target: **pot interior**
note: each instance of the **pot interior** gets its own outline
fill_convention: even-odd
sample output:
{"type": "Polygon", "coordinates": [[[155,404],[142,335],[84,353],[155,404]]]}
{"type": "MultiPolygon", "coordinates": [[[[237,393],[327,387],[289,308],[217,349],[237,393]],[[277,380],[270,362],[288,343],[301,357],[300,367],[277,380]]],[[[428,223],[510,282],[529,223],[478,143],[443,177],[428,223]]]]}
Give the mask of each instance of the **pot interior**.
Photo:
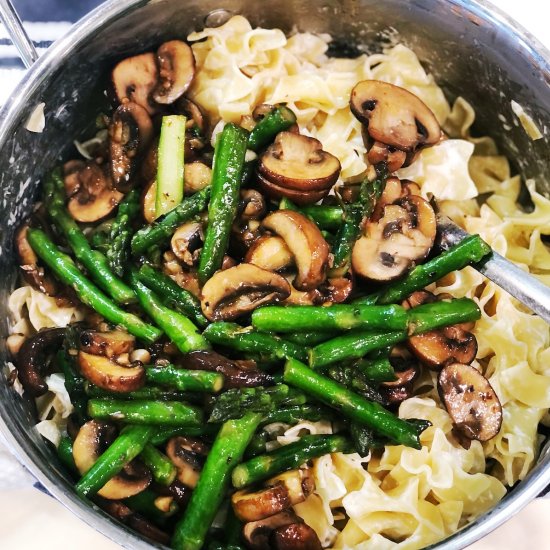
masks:
{"type": "MultiPolygon", "coordinates": [[[[373,52],[399,42],[413,49],[451,101],[460,94],[475,107],[477,115],[475,133],[492,136],[523,178],[534,178],[539,190],[546,192],[550,189],[550,59],[539,54],[502,19],[480,4],[460,1],[420,0],[405,2],[401,0],[324,0],[318,3],[299,0],[265,0],[261,2],[198,0],[113,1],[101,6],[85,19],[81,26],[53,47],[24,80],[4,110],[0,138],[0,274],[0,365],[8,360],[5,345],[7,330],[7,300],[17,277],[12,248],[13,231],[30,212],[41,177],[61,159],[76,156],[73,141],[93,133],[96,116],[108,106],[104,92],[110,67],[119,58],[144,51],[168,39],[185,37],[190,32],[224,19],[227,13],[246,15],[253,24],[290,30],[331,33],[335,41],[331,50],[336,55],[351,55],[360,51],[373,52]],[[527,110],[545,137],[533,143],[517,122],[509,104],[513,99],[527,110]],[[45,103],[46,125],[43,133],[32,133],[23,128],[29,115],[40,102],[45,103]]],[[[8,436],[21,458],[51,491],[81,517],[129,549],[151,547],[129,532],[114,527],[115,522],[101,513],[96,514],[74,496],[55,454],[32,428],[34,423],[29,404],[7,385],[2,368],[0,386],[0,413],[7,427],[8,436]]],[[[439,547],[459,548],[474,541],[535,495],[548,478],[544,459],[524,482],[493,511],[439,547]]]]}

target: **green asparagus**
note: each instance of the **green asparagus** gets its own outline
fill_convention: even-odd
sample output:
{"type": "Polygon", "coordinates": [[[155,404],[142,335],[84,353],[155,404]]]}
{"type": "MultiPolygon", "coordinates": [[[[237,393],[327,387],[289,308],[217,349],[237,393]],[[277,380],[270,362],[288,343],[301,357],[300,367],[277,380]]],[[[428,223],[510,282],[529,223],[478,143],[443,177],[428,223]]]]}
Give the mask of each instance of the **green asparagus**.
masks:
{"type": "Polygon", "coordinates": [[[383,405],[387,405],[386,399],[377,391],[372,387],[369,384],[365,376],[355,368],[350,366],[338,365],[340,366],[333,366],[328,369],[326,374],[332,379],[340,384],[364,397],[369,400],[383,405]]]}
{"type": "Polygon", "coordinates": [[[342,207],[334,205],[309,205],[298,207],[289,199],[285,197],[280,200],[279,209],[285,209],[300,212],[316,223],[321,230],[336,230],[340,228],[343,220],[343,211],[342,207]]]}
{"type": "Polygon", "coordinates": [[[190,370],[179,368],[173,365],[169,365],[161,367],[150,367],[146,369],[146,381],[156,384],[170,386],[182,391],[188,391],[218,393],[224,385],[224,376],[216,372],[211,372],[199,370],[190,370]]]}
{"type": "Polygon", "coordinates": [[[84,475],[76,485],[76,490],[79,495],[84,496],[92,495],[96,493],[112,478],[120,472],[124,466],[140,454],[147,443],[152,434],[154,429],[149,426],[128,426],[122,430],[120,434],[115,440],[84,475]]]}
{"type": "Polygon", "coordinates": [[[278,422],[289,424],[295,424],[303,420],[312,421],[319,421],[323,419],[330,419],[333,412],[317,405],[303,404],[305,405],[298,405],[282,408],[278,408],[266,414],[262,421],[262,425],[278,422]]]}
{"type": "Polygon", "coordinates": [[[74,363],[74,359],[67,354],[65,350],[59,350],[56,355],[56,365],[60,368],[64,375],[64,384],[74,408],[77,419],[81,424],[88,420],[87,409],[87,396],[85,392],[85,380],[78,370],[74,363]]]}
{"type": "Polygon", "coordinates": [[[387,357],[384,357],[373,360],[368,360],[364,359],[358,362],[354,367],[363,374],[367,382],[373,386],[377,386],[384,382],[388,382],[396,380],[396,377],[394,369],[387,357]]]}
{"type": "Polygon", "coordinates": [[[172,544],[173,550],[201,550],[206,534],[215,516],[229,486],[231,473],[235,465],[239,463],[261,420],[261,415],[249,412],[239,419],[231,420],[224,423],[215,440],[202,471],[197,485],[192,495],[183,518],[176,526],[172,544]]]}
{"type": "Polygon", "coordinates": [[[418,449],[422,448],[418,437],[422,431],[421,426],[399,418],[378,404],[367,400],[334,381],[320,374],[294,359],[290,359],[285,363],[284,376],[285,382],[300,389],[326,405],[337,410],[350,419],[374,430],[379,434],[388,438],[397,443],[418,449]]]}
{"type": "Polygon", "coordinates": [[[121,309],[88,280],[76,266],[71,258],[60,251],[45,233],[38,229],[29,229],[27,235],[29,243],[37,255],[47,265],[60,281],[72,287],[81,301],[96,311],[112,324],[123,326],[133,335],[147,342],[152,343],[160,337],[162,332],[156,328],[146,323],[136,316],[121,309]]]}
{"type": "Polygon", "coordinates": [[[311,459],[330,453],[351,452],[351,445],[346,437],[339,435],[307,435],[295,442],[284,446],[270,453],[255,457],[235,467],[232,474],[232,482],[234,487],[238,489],[270,478],[285,471],[297,468],[311,459]]]}
{"type": "Polygon", "coordinates": [[[86,382],[84,385],[85,392],[88,398],[113,398],[118,399],[141,400],[178,401],[188,401],[194,404],[202,404],[203,400],[203,396],[195,392],[183,392],[163,387],[149,386],[145,386],[135,391],[124,393],[108,391],[86,382]]]}
{"type": "Polygon", "coordinates": [[[202,412],[199,408],[181,402],[169,401],[164,402],[140,400],[133,401],[110,399],[91,399],[88,403],[88,414],[93,418],[104,420],[111,420],[124,421],[132,424],[162,426],[187,427],[196,427],[202,424],[202,412]]]}
{"type": "Polygon", "coordinates": [[[206,437],[208,438],[213,437],[218,433],[219,426],[211,424],[203,424],[196,426],[182,426],[174,427],[166,426],[158,427],[150,440],[150,443],[155,446],[161,445],[174,436],[201,437],[206,437]]]}
{"type": "Polygon", "coordinates": [[[212,178],[212,195],[208,209],[208,223],[199,262],[198,273],[199,281],[202,286],[221,266],[228,245],[231,227],[237,212],[240,186],[247,146],[248,134],[244,129],[229,122],[218,136],[215,148],[212,178]]]}
{"type": "Polygon", "coordinates": [[[72,474],[79,475],[73,456],[73,445],[71,440],[69,436],[65,436],[61,438],[61,439],[57,448],[57,452],[60,460],[62,463],[72,474]]]}
{"type": "Polygon", "coordinates": [[[286,130],[296,123],[296,116],[290,109],[284,106],[278,106],[265,115],[256,125],[250,133],[248,140],[248,148],[254,151],[258,151],[273,141],[276,135],[280,132],[286,130]]]}
{"type": "Polygon", "coordinates": [[[169,519],[175,515],[180,510],[178,505],[174,500],[170,504],[168,510],[164,511],[158,508],[156,504],[160,496],[148,488],[145,490],[131,497],[125,499],[122,501],[134,511],[142,515],[156,524],[162,527],[164,527],[169,519]]]}
{"type": "Polygon", "coordinates": [[[150,443],[147,443],[140,454],[140,458],[143,462],[150,470],[154,480],[161,485],[168,486],[173,482],[177,475],[177,471],[175,466],[170,459],[150,443]]]}

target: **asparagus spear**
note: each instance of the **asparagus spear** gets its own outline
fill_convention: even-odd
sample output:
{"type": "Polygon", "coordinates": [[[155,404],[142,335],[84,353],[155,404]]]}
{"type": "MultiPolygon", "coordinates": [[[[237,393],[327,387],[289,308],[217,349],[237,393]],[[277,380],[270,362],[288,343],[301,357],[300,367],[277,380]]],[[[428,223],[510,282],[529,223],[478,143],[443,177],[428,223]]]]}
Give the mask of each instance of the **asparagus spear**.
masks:
{"type": "Polygon", "coordinates": [[[179,390],[184,391],[207,392],[216,393],[220,391],[224,384],[224,376],[216,372],[211,372],[199,370],[192,370],[182,369],[172,365],[168,365],[161,367],[150,367],[146,369],[146,380],[155,384],[171,386],[179,390]]]}
{"type": "Polygon", "coordinates": [[[64,384],[69,396],[79,422],[83,423],[88,419],[87,410],[87,396],[85,392],[85,380],[75,367],[74,360],[63,350],[59,350],[56,355],[56,365],[61,368],[64,375],[64,384]]]}
{"type": "Polygon", "coordinates": [[[323,332],[348,330],[353,329],[385,329],[389,331],[406,329],[408,320],[407,311],[399,305],[371,306],[344,304],[334,304],[329,307],[319,306],[265,306],[254,311],[252,315],[252,325],[256,328],[263,331],[288,332],[293,333],[310,328],[323,332]]]}
{"type": "Polygon", "coordinates": [[[69,436],[65,436],[61,438],[61,439],[57,448],[57,452],[60,460],[65,467],[73,474],[79,475],[73,456],[73,446],[72,441],[69,436]]]}
{"type": "Polygon", "coordinates": [[[320,229],[325,230],[336,230],[340,228],[343,220],[343,211],[342,207],[334,205],[309,205],[298,207],[289,199],[285,197],[280,200],[279,209],[283,209],[292,210],[300,212],[315,222],[320,229]]]}
{"type": "Polygon", "coordinates": [[[278,106],[265,115],[256,125],[250,133],[248,140],[248,148],[254,151],[258,151],[270,143],[279,132],[286,130],[296,123],[296,116],[290,109],[285,106],[278,106]]]}
{"type": "Polygon", "coordinates": [[[231,226],[236,216],[239,199],[239,192],[247,146],[248,135],[246,130],[231,123],[226,125],[217,139],[215,148],[212,178],[212,195],[208,209],[208,223],[199,262],[198,273],[199,282],[202,285],[221,267],[224,255],[227,249],[231,226]]]}
{"type": "Polygon", "coordinates": [[[383,447],[385,443],[384,438],[377,437],[373,430],[356,422],[352,422],[350,426],[350,434],[356,450],[360,455],[362,457],[367,457],[372,449],[383,447]]]}
{"type": "Polygon", "coordinates": [[[369,400],[384,405],[388,404],[381,394],[369,385],[367,379],[359,372],[353,367],[341,365],[330,367],[327,372],[328,376],[337,382],[349,389],[354,391],[369,400]]]}
{"type": "Polygon", "coordinates": [[[154,430],[151,426],[128,426],[122,430],[120,434],[115,440],[84,475],[77,484],[75,488],[79,495],[84,496],[97,493],[109,480],[120,472],[124,466],[140,454],[147,443],[154,430]]]}
{"type": "Polygon", "coordinates": [[[304,394],[295,390],[284,384],[280,384],[272,387],[262,387],[231,389],[221,394],[216,398],[215,403],[208,422],[211,423],[222,422],[229,419],[241,417],[246,411],[250,411],[267,415],[272,413],[283,407],[298,405],[303,405],[306,400],[304,394]]]}
{"type": "Polygon", "coordinates": [[[150,470],[154,480],[161,485],[168,486],[173,482],[177,474],[176,468],[169,458],[157,449],[151,443],[147,443],[140,454],[140,457],[143,462],[150,470]]]}
{"type": "Polygon", "coordinates": [[[302,345],[307,347],[315,345],[330,339],[334,335],[330,333],[316,332],[312,331],[310,332],[297,332],[285,334],[285,338],[287,341],[302,345]]]}
{"type": "Polygon", "coordinates": [[[215,440],[202,471],[197,485],[192,495],[183,518],[176,526],[172,544],[173,550],[199,550],[203,545],[206,534],[209,529],[228,488],[231,472],[234,466],[239,463],[261,420],[261,415],[249,412],[239,419],[226,421],[215,440]]]}
{"type": "Polygon", "coordinates": [[[147,342],[152,343],[160,337],[162,332],[143,321],[138,317],[121,309],[87,279],[76,266],[70,257],[62,253],[42,230],[36,229],[29,229],[27,235],[29,243],[39,258],[47,265],[60,281],[72,287],[81,301],[96,311],[112,324],[123,326],[133,335],[147,342]]]}
{"type": "Polygon", "coordinates": [[[224,322],[214,322],[207,327],[203,334],[206,339],[213,343],[243,352],[250,352],[271,358],[283,359],[290,357],[295,357],[301,360],[306,360],[307,354],[307,350],[301,346],[269,334],[256,331],[250,328],[243,329],[240,325],[234,323],[224,322]]]}
{"type": "Polygon", "coordinates": [[[332,415],[332,411],[316,405],[305,404],[303,405],[295,405],[282,408],[278,408],[266,414],[262,421],[262,425],[278,422],[289,424],[295,424],[303,420],[314,421],[318,421],[324,419],[329,419],[332,415]]]}
{"type": "Polygon", "coordinates": [[[168,519],[172,517],[179,509],[178,504],[174,501],[172,501],[167,511],[160,510],[156,504],[160,496],[148,488],[145,490],[131,497],[126,498],[123,502],[128,505],[131,509],[149,519],[160,526],[165,526],[168,519]]]}
{"type": "Polygon", "coordinates": [[[64,235],[76,258],[88,271],[92,279],[118,303],[127,304],[135,301],[135,296],[132,290],[111,271],[108,261],[104,254],[91,248],[85,236],[77,224],[67,211],[64,204],[64,188],[60,170],[56,169],[45,182],[44,187],[45,202],[49,215],[55,224],[64,235]]]}
{"type": "Polygon", "coordinates": [[[334,257],[333,268],[333,272],[344,272],[348,270],[352,250],[355,243],[360,234],[362,221],[366,217],[370,217],[374,209],[376,202],[383,192],[388,174],[387,165],[384,163],[375,164],[376,176],[373,181],[366,179],[361,183],[361,187],[359,199],[355,202],[343,205],[343,221],[336,236],[336,242],[332,249],[334,257]]]}
{"type": "Polygon", "coordinates": [[[383,304],[400,302],[415,291],[419,290],[436,281],[453,271],[461,270],[468,265],[480,262],[484,257],[491,253],[491,248],[477,235],[471,235],[448,250],[426,262],[415,267],[404,279],[397,281],[385,288],[377,299],[377,303],[383,304]]]}
{"type": "Polygon", "coordinates": [[[155,446],[161,445],[173,437],[178,435],[192,437],[209,437],[214,436],[217,434],[219,427],[211,424],[203,424],[202,425],[190,426],[180,426],[176,427],[166,426],[158,427],[150,440],[150,443],[155,446]]]}
{"type": "Polygon", "coordinates": [[[382,383],[396,380],[396,377],[394,369],[387,357],[384,357],[373,360],[360,360],[354,367],[363,374],[367,383],[376,386],[382,383]]]}
{"type": "Polygon", "coordinates": [[[181,115],[171,115],[162,117],[162,122],[159,140],[155,212],[157,218],[171,210],[181,203],[184,193],[184,147],[186,128],[186,117],[181,115]]]}
{"type": "Polygon", "coordinates": [[[418,449],[422,448],[418,437],[423,429],[419,426],[399,418],[376,403],[367,400],[334,381],[314,371],[302,363],[294,359],[290,359],[285,363],[284,377],[285,382],[300,389],[325,404],[337,410],[349,419],[366,426],[397,443],[418,449]]]}
{"type": "Polygon", "coordinates": [[[158,296],[141,282],[137,276],[136,270],[132,269],[130,272],[130,281],[141,305],[145,311],[163,330],[178,348],[181,352],[185,353],[190,351],[202,349],[209,349],[210,347],[207,341],[193,323],[183,315],[164,306],[158,296]]]}
{"type": "Polygon", "coordinates": [[[145,252],[155,245],[161,244],[168,239],[179,225],[199,214],[205,209],[209,199],[212,187],[208,186],[185,199],[175,208],[159,218],[154,223],[143,228],[134,234],[131,241],[131,247],[132,253],[136,255],[145,252]]]}
{"type": "Polygon", "coordinates": [[[175,309],[192,320],[199,326],[203,328],[207,326],[208,321],[204,316],[201,309],[200,302],[192,293],[182,288],[174,281],[170,277],[148,265],[144,264],[139,270],[137,275],[139,280],[152,290],[157,293],[165,305],[170,308],[175,309]]]}
{"type": "Polygon", "coordinates": [[[351,451],[351,445],[348,439],[340,435],[306,435],[299,440],[284,446],[270,453],[255,457],[235,467],[232,474],[232,482],[234,487],[238,489],[267,479],[285,471],[294,469],[311,459],[330,453],[351,451]]]}
{"type": "Polygon", "coordinates": [[[183,392],[166,388],[153,386],[145,386],[135,391],[124,393],[108,391],[86,382],[84,385],[85,392],[88,398],[110,398],[136,400],[182,401],[189,401],[195,404],[202,404],[203,400],[203,396],[197,393],[191,392],[183,392]]]}
{"type": "Polygon", "coordinates": [[[110,266],[113,272],[122,277],[130,258],[130,244],[132,236],[132,221],[138,214],[140,210],[140,194],[139,189],[135,188],[130,191],[119,205],[116,217],[111,227],[106,254],[110,266]]]}
{"type": "Polygon", "coordinates": [[[424,304],[408,311],[407,329],[393,332],[376,332],[358,331],[343,335],[318,345],[309,351],[309,360],[311,368],[319,368],[335,362],[350,359],[359,359],[369,352],[394,345],[404,340],[411,335],[429,331],[445,326],[478,320],[480,316],[479,308],[473,300],[464,298],[445,302],[438,302],[431,304],[424,304]]]}
{"type": "Polygon", "coordinates": [[[88,403],[88,412],[91,417],[104,420],[122,420],[129,423],[143,425],[186,427],[196,427],[202,424],[202,411],[198,408],[181,402],[169,401],[162,402],[141,400],[135,401],[108,399],[91,399],[88,403]]]}

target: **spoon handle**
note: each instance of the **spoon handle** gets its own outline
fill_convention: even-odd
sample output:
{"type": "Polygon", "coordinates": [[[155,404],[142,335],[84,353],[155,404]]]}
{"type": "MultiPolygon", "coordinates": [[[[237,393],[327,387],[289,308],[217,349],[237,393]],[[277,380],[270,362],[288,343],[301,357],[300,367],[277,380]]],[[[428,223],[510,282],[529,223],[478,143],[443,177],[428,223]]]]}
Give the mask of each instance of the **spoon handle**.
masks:
{"type": "Polygon", "coordinates": [[[32,41],[27,34],[24,28],[20,18],[10,0],[0,0],[0,19],[4,25],[24,64],[29,69],[38,58],[38,54],[32,41]]]}

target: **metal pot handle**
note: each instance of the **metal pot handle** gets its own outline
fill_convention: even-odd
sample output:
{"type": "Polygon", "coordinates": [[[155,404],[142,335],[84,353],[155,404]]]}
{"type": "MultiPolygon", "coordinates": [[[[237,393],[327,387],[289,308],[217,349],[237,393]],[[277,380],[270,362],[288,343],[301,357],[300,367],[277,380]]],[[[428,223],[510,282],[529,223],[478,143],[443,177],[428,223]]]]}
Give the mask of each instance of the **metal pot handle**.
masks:
{"type": "Polygon", "coordinates": [[[13,5],[11,0],[0,0],[0,19],[4,25],[24,64],[29,69],[39,57],[33,43],[24,29],[22,22],[13,5]]]}

